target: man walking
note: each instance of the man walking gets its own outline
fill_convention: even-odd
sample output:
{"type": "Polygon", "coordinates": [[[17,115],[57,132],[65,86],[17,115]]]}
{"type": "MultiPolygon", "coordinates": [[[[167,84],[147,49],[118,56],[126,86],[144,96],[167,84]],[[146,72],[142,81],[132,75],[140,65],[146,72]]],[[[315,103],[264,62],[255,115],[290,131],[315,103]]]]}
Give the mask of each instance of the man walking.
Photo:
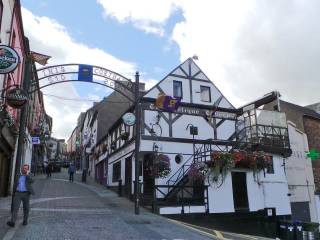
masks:
{"type": "Polygon", "coordinates": [[[75,167],[73,163],[70,163],[68,170],[69,176],[69,181],[72,182],[73,182],[74,177],[75,167]]]}
{"type": "Polygon", "coordinates": [[[8,226],[13,227],[15,226],[15,222],[17,218],[18,213],[21,201],[23,202],[23,213],[24,211],[23,225],[27,225],[28,223],[29,207],[30,194],[34,195],[34,191],[32,187],[33,180],[28,174],[28,165],[24,164],[21,169],[21,173],[18,177],[18,181],[15,185],[13,189],[14,193],[13,200],[13,204],[11,220],[11,221],[6,222],[8,226]]]}

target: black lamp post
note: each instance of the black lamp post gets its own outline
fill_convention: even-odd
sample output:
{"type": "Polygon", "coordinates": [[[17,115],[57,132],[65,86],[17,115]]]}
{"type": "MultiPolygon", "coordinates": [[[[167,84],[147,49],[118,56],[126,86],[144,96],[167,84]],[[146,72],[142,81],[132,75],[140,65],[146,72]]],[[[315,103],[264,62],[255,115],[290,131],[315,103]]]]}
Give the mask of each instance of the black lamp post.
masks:
{"type": "Polygon", "coordinates": [[[141,118],[140,120],[141,112],[140,104],[139,83],[139,72],[136,72],[135,77],[135,112],[136,116],[135,133],[135,173],[134,192],[135,212],[135,214],[139,214],[139,204],[140,199],[139,184],[139,160],[140,140],[140,130],[141,118]]]}

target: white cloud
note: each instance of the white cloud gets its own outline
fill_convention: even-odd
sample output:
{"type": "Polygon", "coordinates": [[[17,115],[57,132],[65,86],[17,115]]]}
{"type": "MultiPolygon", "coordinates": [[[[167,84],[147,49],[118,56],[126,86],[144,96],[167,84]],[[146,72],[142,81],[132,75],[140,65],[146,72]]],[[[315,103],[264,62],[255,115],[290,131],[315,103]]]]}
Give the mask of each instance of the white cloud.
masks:
{"type": "MultiPolygon", "coordinates": [[[[316,0],[300,1],[285,0],[281,1],[259,0],[228,0],[224,1],[212,0],[190,1],[183,0],[153,1],[148,0],[142,1],[120,0],[122,1],[98,0],[104,7],[106,15],[113,17],[120,22],[131,22],[134,26],[141,21],[159,26],[164,32],[166,22],[175,10],[180,9],[184,19],[175,24],[171,40],[176,42],[180,49],[180,60],[182,61],[195,54],[199,56],[198,64],[230,101],[237,106],[260,97],[266,93],[275,90],[279,90],[284,99],[302,105],[319,102],[318,96],[320,69],[317,64],[320,54],[319,42],[320,38],[320,2],[316,0]]],[[[142,25],[140,29],[145,30],[142,25]]]]}
{"type": "MultiPolygon", "coordinates": [[[[25,34],[30,39],[30,46],[31,50],[48,55],[52,56],[49,62],[50,65],[54,64],[75,63],[84,63],[109,68],[112,66],[112,70],[124,75],[125,76],[133,76],[136,68],[135,64],[121,60],[97,48],[90,48],[84,44],[78,42],[71,38],[66,28],[54,20],[47,17],[42,17],[36,16],[27,9],[22,8],[23,21],[25,34]]],[[[67,101],[47,96],[44,97],[46,112],[53,117],[53,134],[55,137],[68,139],[72,131],[76,125],[77,119],[81,111],[88,109],[92,104],[84,102],[67,101]]],[[[80,97],[75,89],[74,85],[69,83],[55,85],[43,89],[44,93],[62,96],[63,97],[80,99],[80,97]]],[[[89,88],[94,92],[93,87],[89,88]]]]}
{"type": "Polygon", "coordinates": [[[137,28],[142,30],[146,32],[160,35],[164,35],[164,25],[166,21],[170,16],[170,15],[175,9],[175,5],[173,1],[169,0],[134,0],[136,1],[120,0],[115,1],[113,0],[97,0],[97,2],[101,4],[105,11],[105,16],[114,18],[122,23],[130,22],[137,28]]]}
{"type": "Polygon", "coordinates": [[[145,89],[148,90],[152,88],[154,86],[159,82],[159,80],[151,79],[145,79],[147,80],[142,80],[143,83],[145,83],[145,89]]]}
{"type": "Polygon", "coordinates": [[[255,1],[251,0],[241,1],[215,1],[207,0],[200,3],[193,1],[184,1],[181,6],[185,20],[175,25],[172,38],[179,44],[182,61],[196,53],[199,57],[199,64],[211,79],[233,104],[237,106],[261,96],[273,90],[279,90],[284,99],[302,105],[319,101],[319,94],[314,90],[320,88],[318,77],[320,76],[320,69],[317,65],[320,54],[319,42],[320,38],[319,18],[320,14],[320,1],[255,1]]]}

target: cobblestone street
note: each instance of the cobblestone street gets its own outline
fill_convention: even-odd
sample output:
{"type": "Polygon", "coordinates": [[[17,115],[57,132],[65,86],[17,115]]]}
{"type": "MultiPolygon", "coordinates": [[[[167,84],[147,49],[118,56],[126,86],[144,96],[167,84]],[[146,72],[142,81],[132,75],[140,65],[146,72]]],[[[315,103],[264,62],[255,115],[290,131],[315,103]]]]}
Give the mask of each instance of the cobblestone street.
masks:
{"type": "Polygon", "coordinates": [[[52,179],[46,179],[42,176],[37,177],[34,186],[36,190],[36,194],[31,201],[31,212],[28,226],[22,226],[21,210],[15,228],[10,229],[5,223],[9,215],[10,203],[10,198],[0,200],[0,203],[2,224],[0,232],[5,240],[13,239],[17,240],[28,239],[32,240],[39,239],[110,239],[114,240],[121,239],[209,239],[209,237],[202,235],[197,232],[174,223],[167,219],[160,216],[154,215],[141,208],[141,215],[134,215],[133,203],[124,198],[119,198],[115,193],[108,190],[101,186],[89,184],[84,184],[77,181],[71,184],[67,179],[67,173],[53,174],[52,179]]]}

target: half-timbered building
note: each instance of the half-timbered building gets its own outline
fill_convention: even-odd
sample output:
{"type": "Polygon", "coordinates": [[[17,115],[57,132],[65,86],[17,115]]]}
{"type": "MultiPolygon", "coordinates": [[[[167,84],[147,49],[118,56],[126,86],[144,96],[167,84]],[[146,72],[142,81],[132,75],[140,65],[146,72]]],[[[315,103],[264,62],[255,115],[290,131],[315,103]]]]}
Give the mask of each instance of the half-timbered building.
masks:
{"type": "MultiPolygon", "coordinates": [[[[290,148],[285,114],[275,111],[266,111],[258,108],[280,96],[276,91],[266,95],[259,99],[240,108],[235,108],[206,75],[201,70],[193,60],[189,58],[177,67],[161,81],[143,95],[141,99],[141,137],[139,167],[139,175],[141,198],[141,203],[152,206],[153,210],[159,214],[224,213],[232,214],[238,212],[255,213],[259,211],[267,211],[269,215],[286,216],[291,214],[290,203],[288,193],[288,185],[283,166],[284,159],[290,155],[290,148]],[[217,156],[230,156],[237,153],[252,157],[257,152],[262,153],[269,158],[268,164],[258,168],[252,167],[249,163],[242,165],[233,164],[230,168],[220,168],[218,173],[209,174],[215,172],[207,166],[215,160],[217,156]],[[195,169],[202,174],[203,178],[196,178],[191,174],[195,169]],[[167,165],[166,171],[159,173],[162,163],[167,165]]],[[[134,132],[133,127],[125,126],[120,117],[109,130],[104,139],[96,146],[102,154],[98,157],[106,160],[107,187],[118,187],[120,182],[124,193],[130,197],[134,192],[134,132]]]]}

